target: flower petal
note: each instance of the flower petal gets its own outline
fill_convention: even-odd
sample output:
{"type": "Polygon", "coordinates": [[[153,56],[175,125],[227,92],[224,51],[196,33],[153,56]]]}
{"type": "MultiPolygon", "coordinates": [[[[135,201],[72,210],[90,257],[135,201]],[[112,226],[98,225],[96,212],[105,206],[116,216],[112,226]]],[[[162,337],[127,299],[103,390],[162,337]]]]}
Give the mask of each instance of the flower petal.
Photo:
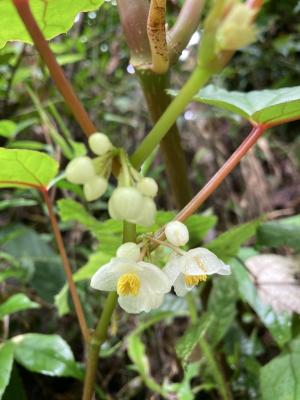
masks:
{"type": "MultiPolygon", "coordinates": [[[[212,274],[217,273],[221,270],[222,270],[225,264],[213,253],[207,249],[199,247],[188,251],[187,254],[192,257],[196,262],[197,258],[200,262],[199,264],[203,264],[203,268],[202,269],[200,265],[199,267],[201,271],[202,270],[203,273],[208,275],[212,274]]],[[[189,270],[188,274],[192,274],[189,270]]]]}
{"type": "Polygon", "coordinates": [[[186,295],[192,288],[193,287],[189,288],[187,287],[184,281],[184,275],[182,274],[180,274],[177,278],[175,282],[174,283],[174,290],[177,296],[182,297],[186,295]]]}
{"type": "Polygon", "coordinates": [[[164,272],[159,268],[153,264],[141,261],[137,264],[142,268],[139,274],[143,283],[148,286],[151,291],[165,293],[169,292],[171,288],[171,284],[168,278],[164,272]]]}
{"type": "Polygon", "coordinates": [[[172,285],[181,273],[181,256],[173,256],[165,266],[162,271],[165,273],[169,280],[172,285]]]}
{"type": "Polygon", "coordinates": [[[231,269],[230,265],[224,264],[222,267],[217,273],[221,275],[230,275],[231,273],[231,269]]]}
{"type": "Polygon", "coordinates": [[[162,303],[164,294],[160,293],[156,293],[152,292],[145,287],[141,287],[140,293],[136,296],[119,296],[118,301],[120,307],[124,309],[126,312],[135,314],[139,313],[143,311],[148,312],[152,309],[158,308],[162,303]]]}
{"type": "Polygon", "coordinates": [[[95,289],[107,291],[115,291],[117,288],[117,282],[120,276],[126,273],[131,272],[140,272],[140,267],[133,261],[121,258],[113,258],[110,262],[104,265],[98,269],[91,279],[91,286],[95,289]]]}

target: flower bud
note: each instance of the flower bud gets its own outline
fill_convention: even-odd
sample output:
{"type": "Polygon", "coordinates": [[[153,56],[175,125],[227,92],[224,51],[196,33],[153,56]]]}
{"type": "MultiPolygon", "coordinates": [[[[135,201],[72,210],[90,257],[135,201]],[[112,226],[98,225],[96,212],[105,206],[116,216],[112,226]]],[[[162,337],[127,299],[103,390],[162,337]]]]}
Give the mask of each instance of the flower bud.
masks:
{"type": "Polygon", "coordinates": [[[144,226],[148,227],[152,226],[155,222],[155,218],[157,210],[156,205],[152,198],[148,197],[143,197],[143,203],[142,208],[140,212],[136,218],[136,223],[141,225],[144,226]]]}
{"type": "Polygon", "coordinates": [[[96,176],[84,184],[84,194],[87,201],[92,201],[97,199],[102,196],[107,189],[108,184],[106,179],[100,176],[96,176]]]}
{"type": "Polygon", "coordinates": [[[123,244],[118,248],[116,253],[117,257],[124,258],[134,261],[138,261],[140,257],[140,248],[136,243],[130,242],[128,242],[123,244]]]}
{"type": "Polygon", "coordinates": [[[216,34],[217,50],[237,50],[255,41],[256,37],[256,31],[253,23],[253,19],[256,11],[252,9],[245,4],[234,4],[222,22],[217,30],[216,34]]]}
{"type": "Polygon", "coordinates": [[[137,185],[137,188],[143,195],[154,198],[157,194],[158,190],[158,186],[155,180],[151,178],[147,177],[145,177],[140,180],[137,185]]]}
{"type": "Polygon", "coordinates": [[[83,184],[87,182],[97,175],[96,174],[91,158],[90,158],[86,156],[82,156],[74,159],[67,165],[66,172],[66,177],[69,182],[77,184],[83,184]]]}
{"type": "Polygon", "coordinates": [[[129,222],[135,223],[136,217],[140,213],[143,206],[143,197],[138,190],[132,187],[120,187],[115,189],[108,203],[108,210],[111,218],[119,220],[125,220],[129,222]]]}
{"type": "Polygon", "coordinates": [[[169,242],[175,246],[184,246],[189,240],[189,233],[187,227],[182,223],[178,221],[172,221],[166,225],[165,230],[166,237],[169,242]]]}
{"type": "Polygon", "coordinates": [[[91,149],[93,153],[100,156],[104,154],[113,148],[113,146],[109,139],[106,135],[102,133],[96,132],[90,136],[88,141],[90,149],[91,149]]]}

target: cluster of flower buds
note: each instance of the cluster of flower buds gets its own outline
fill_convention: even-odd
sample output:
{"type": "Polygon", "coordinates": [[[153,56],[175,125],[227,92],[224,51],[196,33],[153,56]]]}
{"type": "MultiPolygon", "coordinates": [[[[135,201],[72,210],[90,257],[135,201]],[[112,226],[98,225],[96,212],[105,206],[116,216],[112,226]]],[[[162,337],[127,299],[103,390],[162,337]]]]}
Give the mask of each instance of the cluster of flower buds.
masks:
{"type": "Polygon", "coordinates": [[[165,229],[166,238],[168,242],[161,242],[161,244],[172,248],[173,252],[165,267],[162,269],[152,263],[143,261],[144,252],[141,252],[140,246],[134,243],[126,243],[120,246],[117,250],[116,257],[110,260],[110,262],[99,268],[97,272],[93,275],[91,282],[91,286],[95,289],[106,291],[116,291],[118,295],[118,301],[120,306],[129,313],[139,313],[143,311],[148,312],[149,310],[159,308],[163,301],[164,295],[170,291],[173,285],[176,296],[183,296],[201,282],[206,281],[208,275],[216,274],[225,275],[230,274],[230,266],[225,264],[214,254],[206,248],[197,248],[185,251],[179,247],[186,245],[189,239],[189,233],[187,228],[183,223],[176,221],[168,223],[165,229]]]}
{"type": "Polygon", "coordinates": [[[148,227],[154,224],[157,209],[153,199],[156,195],[158,191],[158,186],[154,179],[147,177],[141,177],[135,173],[135,175],[138,179],[136,184],[130,182],[129,186],[123,186],[119,185],[119,187],[115,189],[108,203],[108,207],[111,218],[119,220],[123,220],[148,227]]]}
{"type": "Polygon", "coordinates": [[[69,182],[77,184],[82,184],[85,197],[88,201],[92,201],[101,197],[107,189],[108,185],[108,180],[111,170],[111,152],[114,148],[112,144],[106,135],[102,133],[97,132],[89,137],[89,146],[92,152],[98,156],[93,159],[87,156],[78,157],[72,160],[68,165],[66,169],[66,177],[69,182]]]}
{"type": "Polygon", "coordinates": [[[86,156],[76,158],[69,163],[66,169],[66,177],[70,182],[83,185],[84,195],[89,202],[97,199],[103,195],[107,189],[108,183],[108,179],[111,173],[113,157],[119,157],[120,171],[117,177],[118,181],[118,186],[113,192],[108,203],[108,210],[111,218],[141,225],[149,227],[154,224],[157,210],[154,199],[158,191],[158,186],[154,179],[147,177],[142,177],[133,167],[130,163],[127,154],[121,149],[116,149],[105,134],[97,132],[90,136],[89,141],[89,146],[91,150],[97,157],[93,158],[86,156]]]}

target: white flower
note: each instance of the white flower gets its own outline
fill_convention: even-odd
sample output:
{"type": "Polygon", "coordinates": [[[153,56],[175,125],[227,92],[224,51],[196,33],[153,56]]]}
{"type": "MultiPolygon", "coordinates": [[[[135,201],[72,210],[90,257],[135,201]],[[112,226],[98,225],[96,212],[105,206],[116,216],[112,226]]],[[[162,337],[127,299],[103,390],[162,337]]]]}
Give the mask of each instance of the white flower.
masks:
{"type": "Polygon", "coordinates": [[[74,159],[67,165],[66,172],[66,177],[69,182],[77,184],[83,184],[87,182],[96,176],[96,172],[92,161],[89,157],[85,156],[81,156],[74,159]]]}
{"type": "Polygon", "coordinates": [[[143,205],[140,211],[140,212],[135,219],[134,222],[143,226],[149,227],[153,225],[155,222],[155,218],[157,211],[156,205],[153,199],[149,197],[143,196],[143,205]]]}
{"type": "Polygon", "coordinates": [[[148,177],[144,177],[139,181],[137,185],[137,189],[145,196],[151,197],[154,198],[157,194],[158,190],[158,186],[156,182],[153,178],[148,177]]]}
{"type": "Polygon", "coordinates": [[[95,176],[87,182],[85,183],[83,188],[85,197],[87,201],[92,201],[97,199],[101,197],[105,192],[107,190],[108,184],[107,180],[103,177],[99,176],[95,176]]]}
{"type": "Polygon", "coordinates": [[[152,309],[158,308],[162,303],[164,294],[170,291],[171,286],[168,277],[157,267],[153,264],[141,261],[137,262],[124,258],[113,258],[109,263],[101,267],[93,276],[91,280],[91,286],[95,289],[107,291],[117,291],[119,304],[123,309],[129,313],[139,313],[143,311],[148,312],[152,309]]]}
{"type": "Polygon", "coordinates": [[[184,224],[179,221],[172,221],[166,225],[165,230],[166,237],[169,242],[175,246],[184,246],[189,240],[189,233],[187,228],[184,224]]]}
{"type": "Polygon", "coordinates": [[[183,296],[201,282],[206,281],[208,275],[215,274],[226,275],[230,275],[230,266],[225,264],[214,254],[206,248],[196,248],[183,253],[183,255],[177,255],[172,258],[163,269],[164,273],[169,277],[171,283],[174,287],[175,293],[179,296],[183,296]]]}
{"type": "Polygon", "coordinates": [[[90,136],[88,142],[91,149],[93,153],[100,156],[104,154],[113,148],[113,146],[109,139],[104,133],[96,132],[90,136]]]}
{"type": "Polygon", "coordinates": [[[117,249],[117,250],[116,254],[118,258],[124,258],[129,259],[134,261],[138,261],[140,257],[140,248],[136,243],[132,242],[127,242],[123,244],[117,249]]]}
{"type": "Polygon", "coordinates": [[[111,218],[118,220],[125,220],[132,223],[135,223],[137,215],[141,213],[143,206],[143,197],[139,191],[135,188],[131,187],[117,187],[113,192],[108,203],[108,210],[111,218]]]}

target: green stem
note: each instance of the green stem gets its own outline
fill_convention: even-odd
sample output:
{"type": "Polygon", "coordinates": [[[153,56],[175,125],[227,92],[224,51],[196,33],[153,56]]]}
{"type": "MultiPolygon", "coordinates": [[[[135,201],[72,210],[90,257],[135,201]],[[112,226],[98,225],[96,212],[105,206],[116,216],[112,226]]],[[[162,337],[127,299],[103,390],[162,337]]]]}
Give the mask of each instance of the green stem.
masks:
{"type": "MultiPolygon", "coordinates": [[[[107,337],[109,326],[111,319],[113,313],[117,303],[117,292],[111,292],[107,297],[99,320],[90,340],[88,350],[88,354],[85,378],[84,385],[83,395],[82,400],[92,400],[95,388],[96,375],[99,355],[100,350],[101,346],[107,337]]],[[[134,225],[124,222],[123,233],[123,242],[134,242],[136,239],[136,230],[134,225]]]]}
{"type": "MultiPolygon", "coordinates": [[[[166,172],[171,186],[177,208],[181,208],[187,204],[192,197],[192,192],[191,185],[188,178],[188,171],[186,159],[181,144],[179,133],[175,122],[171,127],[166,135],[160,143],[160,147],[166,168],[166,172]]],[[[142,87],[149,111],[153,123],[157,122],[162,115],[171,103],[171,99],[166,91],[169,86],[169,75],[158,75],[149,71],[139,74],[140,82],[142,87]]]]}
{"type": "MultiPolygon", "coordinates": [[[[220,368],[212,350],[210,346],[204,336],[199,336],[199,346],[201,350],[207,364],[214,379],[218,386],[218,390],[223,400],[233,400],[227,384],[223,375],[221,368],[220,368]]],[[[197,321],[197,311],[194,297],[192,292],[189,292],[186,297],[186,301],[187,301],[191,319],[192,324],[195,324],[197,321]]]]}
{"type": "Polygon", "coordinates": [[[143,162],[152,152],[165,136],[175,122],[177,118],[189,103],[193,97],[203,85],[207,82],[211,75],[211,72],[198,67],[194,71],[184,86],[157,122],[153,128],[139,146],[132,156],[131,161],[136,168],[140,167],[143,162]]]}
{"type": "Polygon", "coordinates": [[[222,399],[225,400],[231,400],[232,398],[231,394],[227,385],[221,369],[217,362],[216,358],[215,358],[212,350],[205,338],[200,336],[199,341],[199,345],[204,356],[208,366],[211,372],[211,374],[217,384],[217,387],[222,399]]]}

